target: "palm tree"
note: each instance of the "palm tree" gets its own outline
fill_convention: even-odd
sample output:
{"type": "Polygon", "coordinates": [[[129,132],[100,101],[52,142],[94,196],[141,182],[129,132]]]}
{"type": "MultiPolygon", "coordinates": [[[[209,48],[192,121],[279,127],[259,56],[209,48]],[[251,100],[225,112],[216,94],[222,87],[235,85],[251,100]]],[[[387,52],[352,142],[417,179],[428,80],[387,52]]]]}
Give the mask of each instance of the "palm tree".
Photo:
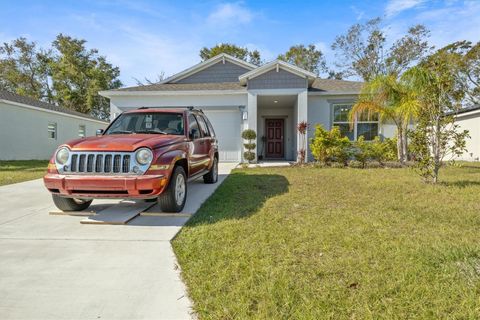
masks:
{"type": "Polygon", "coordinates": [[[350,113],[350,122],[353,123],[358,115],[364,113],[378,113],[381,122],[391,121],[395,124],[397,131],[397,139],[398,159],[403,165],[407,159],[407,133],[408,127],[417,113],[418,107],[418,103],[415,92],[408,82],[404,81],[395,74],[388,74],[386,75],[379,75],[372,80],[366,83],[362,89],[358,100],[353,107],[350,113]]]}

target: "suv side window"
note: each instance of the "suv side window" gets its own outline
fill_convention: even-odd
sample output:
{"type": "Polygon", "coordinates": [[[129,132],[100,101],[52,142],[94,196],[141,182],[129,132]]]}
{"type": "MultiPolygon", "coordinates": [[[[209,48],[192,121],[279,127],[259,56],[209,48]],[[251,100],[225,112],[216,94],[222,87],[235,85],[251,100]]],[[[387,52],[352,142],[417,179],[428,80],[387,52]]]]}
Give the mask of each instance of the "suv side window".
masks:
{"type": "Polygon", "coordinates": [[[210,133],[206,123],[202,115],[198,114],[197,113],[197,118],[200,128],[201,132],[202,130],[203,137],[210,137],[210,133]]]}
{"type": "Polygon", "coordinates": [[[211,136],[215,137],[215,132],[212,125],[211,124],[209,120],[206,116],[202,116],[202,117],[207,125],[211,136]]]}
{"type": "Polygon", "coordinates": [[[193,114],[189,114],[188,118],[189,128],[189,138],[193,140],[200,138],[200,132],[198,124],[196,119],[194,115],[193,114]]]}

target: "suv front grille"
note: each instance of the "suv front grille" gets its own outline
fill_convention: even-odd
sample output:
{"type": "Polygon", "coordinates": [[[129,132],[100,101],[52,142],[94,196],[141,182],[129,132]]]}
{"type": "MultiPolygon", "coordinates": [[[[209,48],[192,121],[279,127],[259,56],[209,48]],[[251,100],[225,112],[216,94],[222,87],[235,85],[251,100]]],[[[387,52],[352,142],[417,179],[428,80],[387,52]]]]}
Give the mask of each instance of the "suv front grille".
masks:
{"type": "Polygon", "coordinates": [[[134,164],[131,160],[133,153],[120,153],[116,152],[112,153],[96,152],[72,152],[70,159],[70,165],[66,167],[65,173],[97,173],[101,174],[116,173],[122,173],[124,174],[133,172],[133,168],[134,164]]]}

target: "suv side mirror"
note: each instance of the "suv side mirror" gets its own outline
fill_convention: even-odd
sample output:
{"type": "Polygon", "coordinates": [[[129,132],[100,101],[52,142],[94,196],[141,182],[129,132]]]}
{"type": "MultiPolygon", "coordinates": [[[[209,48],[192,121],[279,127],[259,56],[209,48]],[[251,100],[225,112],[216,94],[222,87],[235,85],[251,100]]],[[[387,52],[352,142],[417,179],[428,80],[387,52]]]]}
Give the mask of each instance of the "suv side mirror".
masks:
{"type": "Polygon", "coordinates": [[[100,136],[103,135],[104,131],[103,129],[97,129],[96,132],[96,136],[100,136]]]}
{"type": "Polygon", "coordinates": [[[198,130],[194,128],[193,128],[191,129],[190,130],[189,135],[189,139],[193,140],[198,138],[199,137],[198,130]]]}

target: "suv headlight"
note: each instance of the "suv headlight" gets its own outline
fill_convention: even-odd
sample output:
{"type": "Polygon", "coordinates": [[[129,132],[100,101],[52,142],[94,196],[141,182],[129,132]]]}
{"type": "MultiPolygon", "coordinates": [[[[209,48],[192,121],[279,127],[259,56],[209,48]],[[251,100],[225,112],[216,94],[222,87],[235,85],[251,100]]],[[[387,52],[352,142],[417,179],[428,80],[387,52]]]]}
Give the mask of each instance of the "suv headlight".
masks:
{"type": "Polygon", "coordinates": [[[135,157],[138,164],[143,165],[145,165],[150,164],[153,159],[153,154],[151,150],[147,148],[139,148],[141,149],[137,150],[135,157]]]}
{"type": "Polygon", "coordinates": [[[55,158],[57,163],[61,165],[65,165],[67,163],[69,156],[69,149],[66,147],[62,147],[57,150],[55,158]]]}

